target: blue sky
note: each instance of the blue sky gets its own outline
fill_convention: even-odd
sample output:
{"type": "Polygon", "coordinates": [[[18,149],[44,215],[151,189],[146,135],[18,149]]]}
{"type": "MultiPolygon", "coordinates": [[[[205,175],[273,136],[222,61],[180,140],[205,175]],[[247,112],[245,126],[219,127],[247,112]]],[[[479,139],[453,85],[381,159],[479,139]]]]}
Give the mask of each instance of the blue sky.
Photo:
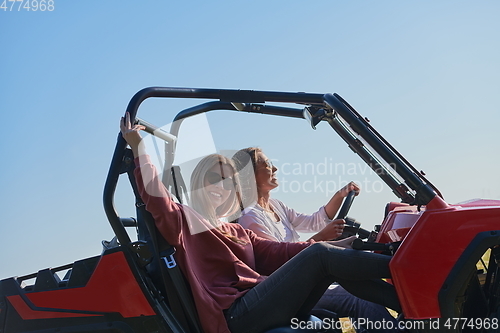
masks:
{"type": "MultiPolygon", "coordinates": [[[[500,53],[500,3],[496,1],[213,1],[209,2],[151,1],[84,1],[54,0],[54,11],[29,11],[15,4],[12,11],[0,9],[0,110],[3,122],[1,139],[0,194],[2,216],[0,227],[4,251],[0,253],[0,278],[31,273],[43,268],[57,266],[101,253],[100,241],[113,237],[102,208],[102,191],[118,129],[118,121],[133,94],[144,87],[159,86],[318,92],[338,92],[362,114],[416,167],[424,170],[450,203],[481,197],[500,199],[499,155],[500,53]]],[[[327,201],[326,184],[354,179],[365,183],[364,193],[354,203],[352,214],[368,229],[380,222],[385,203],[396,198],[363,169],[361,162],[324,123],[314,132],[303,121],[269,116],[240,115],[215,112],[206,116],[211,133],[209,137],[217,149],[236,149],[251,145],[259,145],[282,171],[279,175],[282,185],[274,195],[299,211],[312,212],[327,201]],[[325,187],[306,193],[296,193],[290,182],[305,190],[315,176],[325,187]],[[321,174],[317,168],[322,164],[341,163],[347,169],[321,174]],[[316,169],[306,171],[306,163],[313,163],[316,169]]],[[[176,101],[147,101],[143,118],[167,125],[179,109],[193,104],[176,101]]],[[[133,213],[130,197],[119,194],[115,202],[124,216],[133,213]]],[[[186,126],[184,137],[197,142],[208,142],[196,131],[186,126]]]]}

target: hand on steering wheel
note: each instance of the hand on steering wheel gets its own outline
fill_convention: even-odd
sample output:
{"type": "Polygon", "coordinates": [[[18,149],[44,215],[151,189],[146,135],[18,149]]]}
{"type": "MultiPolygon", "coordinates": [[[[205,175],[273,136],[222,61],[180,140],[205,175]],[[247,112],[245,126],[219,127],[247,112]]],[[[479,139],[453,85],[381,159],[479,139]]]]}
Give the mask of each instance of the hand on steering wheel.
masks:
{"type": "Polygon", "coordinates": [[[345,219],[354,199],[354,197],[358,195],[360,192],[360,187],[354,182],[352,181],[349,183],[341,189],[340,188],[339,193],[345,198],[336,218],[337,219],[345,219]]]}
{"type": "Polygon", "coordinates": [[[349,210],[354,200],[354,198],[357,194],[356,191],[353,190],[348,193],[348,194],[345,198],[343,203],[340,209],[336,218],[337,219],[345,219],[347,216],[349,210]]]}

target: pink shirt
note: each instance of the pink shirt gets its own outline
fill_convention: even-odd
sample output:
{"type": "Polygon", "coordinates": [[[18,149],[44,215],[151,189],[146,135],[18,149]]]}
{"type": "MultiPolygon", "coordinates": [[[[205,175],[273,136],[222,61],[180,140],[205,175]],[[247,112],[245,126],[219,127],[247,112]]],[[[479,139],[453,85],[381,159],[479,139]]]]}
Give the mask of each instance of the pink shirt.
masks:
{"type": "Polygon", "coordinates": [[[159,178],[155,167],[151,163],[148,156],[144,155],[134,159],[137,167],[134,171],[139,191],[148,211],[153,215],[157,228],[165,239],[176,248],[176,259],[190,285],[203,330],[207,333],[214,332],[229,332],[222,310],[229,308],[233,302],[259,283],[293,256],[311,244],[310,242],[296,243],[280,243],[260,238],[252,231],[243,229],[238,223],[223,223],[217,229],[190,207],[173,202],[159,178]],[[222,232],[235,236],[247,244],[239,244],[226,237],[222,232]]]}

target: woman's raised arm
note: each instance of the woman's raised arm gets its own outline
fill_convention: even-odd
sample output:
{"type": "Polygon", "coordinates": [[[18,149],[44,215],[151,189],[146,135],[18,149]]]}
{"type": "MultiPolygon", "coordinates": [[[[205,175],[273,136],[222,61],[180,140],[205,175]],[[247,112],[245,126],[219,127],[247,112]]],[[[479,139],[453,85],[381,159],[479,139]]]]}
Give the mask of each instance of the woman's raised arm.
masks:
{"type": "Polygon", "coordinates": [[[135,158],[136,170],[135,168],[134,173],[139,193],[148,211],[152,214],[158,229],[165,239],[171,244],[178,244],[181,233],[183,213],[182,215],[182,207],[173,201],[170,194],[162,183],[157,171],[155,167],[145,153],[145,147],[140,132],[146,128],[141,125],[132,125],[128,111],[125,117],[122,117],[120,123],[120,130],[123,137],[131,148],[135,158]]]}
{"type": "Polygon", "coordinates": [[[122,136],[126,141],[131,148],[133,153],[136,158],[140,156],[140,155],[144,153],[144,143],[142,142],[142,138],[139,131],[146,129],[143,125],[136,124],[132,126],[130,119],[130,115],[127,111],[126,116],[121,118],[120,123],[120,129],[122,136]]]}

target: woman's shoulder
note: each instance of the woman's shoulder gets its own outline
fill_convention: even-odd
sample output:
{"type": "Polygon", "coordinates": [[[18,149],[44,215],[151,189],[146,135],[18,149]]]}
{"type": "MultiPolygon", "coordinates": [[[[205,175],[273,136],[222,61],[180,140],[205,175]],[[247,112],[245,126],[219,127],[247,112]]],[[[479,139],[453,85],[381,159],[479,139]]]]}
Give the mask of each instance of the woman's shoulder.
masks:
{"type": "Polygon", "coordinates": [[[247,228],[247,229],[253,224],[263,219],[263,212],[257,208],[256,207],[252,207],[252,208],[249,207],[243,211],[242,215],[238,218],[238,222],[237,224],[242,226],[243,228],[247,228]]]}

